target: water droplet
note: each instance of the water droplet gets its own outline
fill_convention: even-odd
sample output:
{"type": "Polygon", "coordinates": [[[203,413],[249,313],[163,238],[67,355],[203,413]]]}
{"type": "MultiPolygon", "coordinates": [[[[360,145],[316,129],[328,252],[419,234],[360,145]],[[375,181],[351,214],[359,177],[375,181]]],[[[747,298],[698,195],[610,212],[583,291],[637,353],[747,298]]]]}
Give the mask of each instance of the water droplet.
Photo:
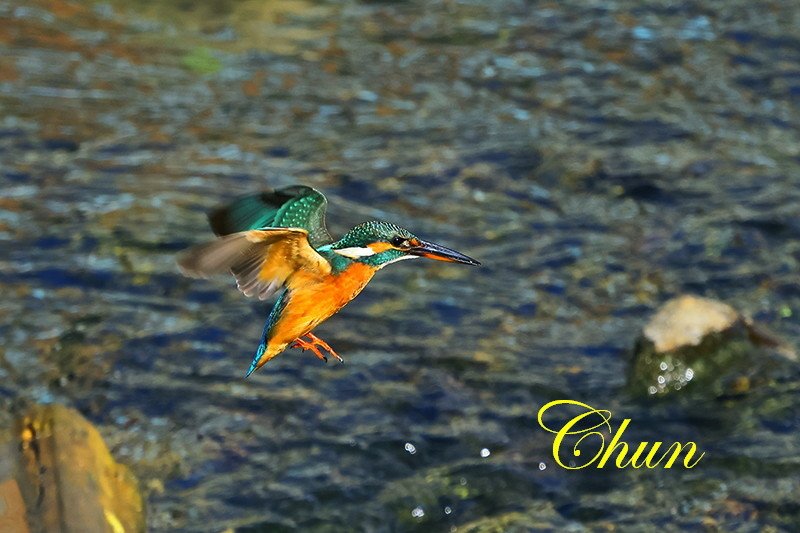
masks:
{"type": "Polygon", "coordinates": [[[665,384],[666,380],[664,376],[660,375],[657,378],[657,382],[661,385],[665,384]]]}
{"type": "Polygon", "coordinates": [[[450,515],[452,512],[452,511],[451,507],[447,506],[444,509],[444,511],[446,515],[450,515]]]}
{"type": "Polygon", "coordinates": [[[542,471],[546,469],[546,464],[544,462],[540,462],[539,465],[539,470],[542,471]]]}
{"type": "Polygon", "coordinates": [[[648,389],[648,393],[652,395],[657,393],[657,388],[654,386],[649,386],[648,389]]]}
{"type": "Polygon", "coordinates": [[[461,476],[459,483],[460,481],[460,485],[464,486],[465,484],[466,486],[467,482],[466,478],[462,477],[461,476]]]}
{"type": "Polygon", "coordinates": [[[654,32],[648,28],[641,26],[636,26],[632,31],[633,36],[637,39],[644,40],[652,40],[654,37],[654,32]]]}
{"type": "Polygon", "coordinates": [[[491,453],[489,449],[487,448],[483,448],[480,453],[481,457],[484,458],[488,457],[491,453]]]}
{"type": "Polygon", "coordinates": [[[378,100],[378,95],[371,91],[366,90],[362,90],[357,93],[358,98],[364,101],[369,102],[374,102],[378,100]]]}
{"type": "Polygon", "coordinates": [[[671,157],[667,154],[660,154],[656,155],[655,160],[657,164],[661,166],[665,166],[669,165],[671,161],[671,157]]]}
{"type": "Polygon", "coordinates": [[[666,371],[668,367],[667,363],[662,361],[659,366],[660,370],[665,371],[666,371]]]}
{"type": "Polygon", "coordinates": [[[693,378],[694,374],[694,371],[690,368],[688,368],[685,372],[685,376],[687,381],[689,381],[693,378]]]}
{"type": "Polygon", "coordinates": [[[412,517],[416,518],[420,518],[424,517],[424,512],[423,507],[419,506],[415,508],[411,511],[411,513],[412,517]]]}
{"type": "Polygon", "coordinates": [[[416,449],[414,445],[410,442],[406,442],[404,447],[405,451],[412,455],[416,453],[416,449]]]}
{"type": "Polygon", "coordinates": [[[516,119],[520,121],[524,121],[529,119],[531,114],[526,111],[521,109],[516,108],[511,111],[512,116],[516,119]]]}

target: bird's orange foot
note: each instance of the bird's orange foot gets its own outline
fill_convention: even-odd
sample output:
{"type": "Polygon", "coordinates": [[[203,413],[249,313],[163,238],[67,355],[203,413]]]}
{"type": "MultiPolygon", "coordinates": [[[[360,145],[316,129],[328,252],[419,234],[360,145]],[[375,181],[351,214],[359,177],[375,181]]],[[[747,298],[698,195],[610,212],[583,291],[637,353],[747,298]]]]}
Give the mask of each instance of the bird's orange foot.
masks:
{"type": "Polygon", "coordinates": [[[303,350],[311,350],[316,356],[316,357],[325,362],[327,362],[327,357],[323,355],[317,346],[312,342],[307,341],[301,338],[297,338],[290,346],[290,348],[299,348],[303,350]]]}
{"type": "Polygon", "coordinates": [[[343,358],[338,355],[326,342],[310,332],[306,335],[312,343],[319,346],[325,350],[329,353],[341,363],[345,363],[344,362],[343,358]]]}
{"type": "Polygon", "coordinates": [[[307,340],[300,337],[294,340],[290,347],[293,348],[300,348],[304,350],[310,350],[321,360],[327,362],[327,357],[321,352],[320,348],[326,351],[336,358],[340,363],[344,363],[344,360],[324,341],[311,333],[307,333],[305,336],[309,339],[307,340]]]}

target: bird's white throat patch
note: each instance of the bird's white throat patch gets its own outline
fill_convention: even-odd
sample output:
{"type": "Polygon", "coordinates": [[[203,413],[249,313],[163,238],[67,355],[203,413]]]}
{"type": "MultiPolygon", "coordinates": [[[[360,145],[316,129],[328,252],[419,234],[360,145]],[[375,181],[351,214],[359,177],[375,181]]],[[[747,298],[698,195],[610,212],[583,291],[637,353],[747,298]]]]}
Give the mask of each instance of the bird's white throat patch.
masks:
{"type": "Polygon", "coordinates": [[[391,260],[379,265],[379,269],[384,267],[390,264],[395,263],[399,261],[418,258],[420,256],[412,255],[404,255],[391,260]]]}
{"type": "Polygon", "coordinates": [[[336,253],[348,258],[355,259],[363,257],[371,256],[377,254],[374,250],[368,247],[347,247],[349,248],[337,249],[332,250],[336,253]]]}

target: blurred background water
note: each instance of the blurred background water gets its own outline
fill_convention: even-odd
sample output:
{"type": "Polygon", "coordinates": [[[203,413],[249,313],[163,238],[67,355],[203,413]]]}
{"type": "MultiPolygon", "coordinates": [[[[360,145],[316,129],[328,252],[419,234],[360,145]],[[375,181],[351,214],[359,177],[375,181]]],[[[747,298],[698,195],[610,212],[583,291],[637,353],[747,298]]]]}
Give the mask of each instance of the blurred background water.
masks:
{"type": "Polygon", "coordinates": [[[800,528],[800,378],[793,367],[778,382],[740,398],[649,404],[623,392],[628,354],[648,314],[670,297],[687,291],[725,300],[792,342],[800,336],[800,176],[800,5],[791,0],[644,2],[634,0],[319,2],[305,0],[87,1],[0,1],[0,332],[0,419],[24,402],[58,402],[76,407],[97,425],[118,460],[131,466],[145,490],[150,530],[235,531],[472,531],[692,528],[727,531],[788,530],[800,528]],[[484,261],[480,269],[414,261],[382,270],[362,295],[316,332],[348,360],[346,365],[322,364],[309,354],[291,350],[243,381],[269,306],[242,298],[231,279],[200,281],[181,278],[173,262],[176,251],[211,237],[203,213],[239,194],[298,183],[319,187],[329,198],[329,225],[335,236],[367,218],[387,219],[484,261]],[[708,455],[694,470],[601,470],[566,472],[552,463],[551,436],[536,426],[536,409],[555,397],[578,399],[633,419],[627,440],[695,440],[708,455]]]}

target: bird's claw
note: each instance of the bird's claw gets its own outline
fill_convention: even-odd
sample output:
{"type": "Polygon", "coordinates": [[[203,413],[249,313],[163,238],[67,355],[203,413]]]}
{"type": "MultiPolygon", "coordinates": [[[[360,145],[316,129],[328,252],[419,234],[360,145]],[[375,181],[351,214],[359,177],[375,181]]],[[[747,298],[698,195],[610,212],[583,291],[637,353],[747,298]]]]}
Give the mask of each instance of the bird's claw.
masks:
{"type": "Polygon", "coordinates": [[[336,358],[341,363],[345,362],[328,344],[311,333],[307,333],[308,341],[299,336],[290,346],[292,348],[301,348],[303,351],[310,350],[315,354],[315,356],[326,363],[328,360],[326,356],[321,352],[320,347],[336,358]]]}

